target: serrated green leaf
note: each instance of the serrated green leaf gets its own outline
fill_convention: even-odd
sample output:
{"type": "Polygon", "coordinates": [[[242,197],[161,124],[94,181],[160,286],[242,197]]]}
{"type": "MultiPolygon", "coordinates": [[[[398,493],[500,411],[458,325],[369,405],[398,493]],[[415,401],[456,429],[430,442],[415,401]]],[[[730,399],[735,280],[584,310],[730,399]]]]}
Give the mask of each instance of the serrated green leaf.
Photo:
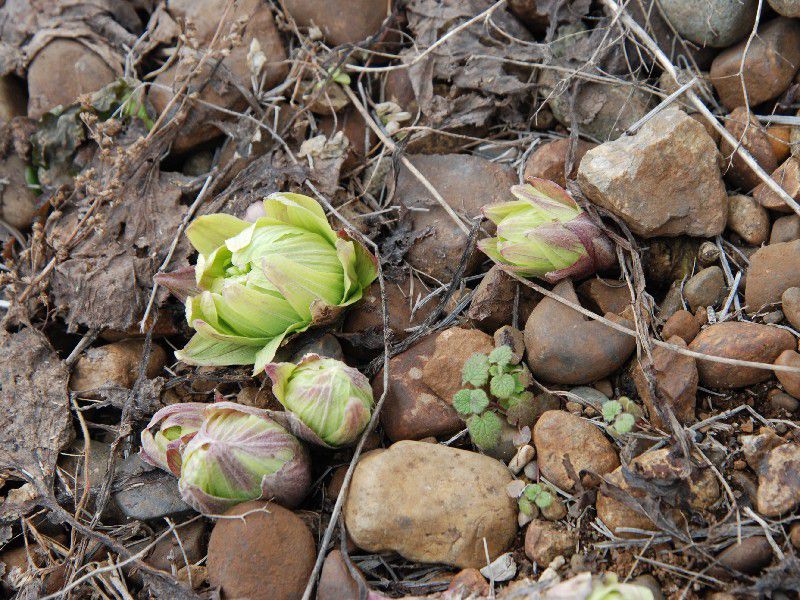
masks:
{"type": "Polygon", "coordinates": [[[528,516],[533,516],[533,506],[531,502],[523,496],[518,499],[518,505],[520,512],[528,516]]]}
{"type": "Polygon", "coordinates": [[[488,358],[485,354],[475,353],[467,359],[462,370],[462,383],[466,384],[470,384],[476,387],[481,387],[487,383],[489,374],[489,365],[488,358]]]}
{"type": "Polygon", "coordinates": [[[509,374],[502,374],[492,378],[490,382],[490,391],[494,397],[502,399],[508,399],[514,394],[515,388],[515,384],[514,377],[509,374]]]}
{"type": "Polygon", "coordinates": [[[602,415],[605,421],[609,423],[613,422],[617,416],[623,411],[622,405],[618,401],[614,400],[610,400],[603,403],[602,408],[602,415]]]}
{"type": "Polygon", "coordinates": [[[453,407],[459,414],[463,415],[470,414],[471,396],[471,390],[467,389],[462,389],[455,393],[453,397],[453,407]]]}
{"type": "Polygon", "coordinates": [[[489,368],[489,374],[492,376],[496,376],[501,374],[502,373],[502,369],[497,365],[491,365],[489,368]]]}
{"type": "Polygon", "coordinates": [[[544,509],[549,507],[553,502],[553,497],[551,493],[543,489],[537,496],[534,502],[539,509],[544,509]]]}
{"type": "Polygon", "coordinates": [[[613,426],[616,431],[621,434],[629,433],[633,429],[635,422],[635,417],[629,413],[623,413],[617,416],[613,426]]]}
{"type": "Polygon", "coordinates": [[[482,413],[489,406],[489,399],[485,391],[481,389],[470,390],[466,389],[458,391],[454,396],[453,405],[457,412],[463,415],[478,414],[482,413]]]}
{"type": "Polygon", "coordinates": [[[542,491],[543,489],[541,485],[537,483],[533,483],[526,486],[523,495],[531,501],[535,501],[535,500],[542,491]]]}
{"type": "Polygon", "coordinates": [[[485,450],[493,448],[496,446],[499,440],[502,427],[501,421],[497,414],[493,412],[486,412],[481,415],[474,415],[469,418],[467,422],[469,433],[474,444],[480,448],[485,450]]]}
{"type": "Polygon", "coordinates": [[[513,358],[513,352],[510,346],[506,345],[495,348],[489,355],[489,361],[494,364],[501,366],[505,366],[510,364],[513,358]]]}

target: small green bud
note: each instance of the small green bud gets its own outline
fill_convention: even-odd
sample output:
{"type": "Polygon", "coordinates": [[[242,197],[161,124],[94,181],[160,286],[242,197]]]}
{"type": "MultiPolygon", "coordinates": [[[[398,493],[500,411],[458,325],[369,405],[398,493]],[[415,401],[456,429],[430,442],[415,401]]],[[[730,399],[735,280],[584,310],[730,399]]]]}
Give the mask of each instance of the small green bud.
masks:
{"type": "Polygon", "coordinates": [[[635,417],[629,413],[622,413],[616,417],[613,426],[616,431],[621,434],[629,433],[633,429],[635,422],[635,417]]]}

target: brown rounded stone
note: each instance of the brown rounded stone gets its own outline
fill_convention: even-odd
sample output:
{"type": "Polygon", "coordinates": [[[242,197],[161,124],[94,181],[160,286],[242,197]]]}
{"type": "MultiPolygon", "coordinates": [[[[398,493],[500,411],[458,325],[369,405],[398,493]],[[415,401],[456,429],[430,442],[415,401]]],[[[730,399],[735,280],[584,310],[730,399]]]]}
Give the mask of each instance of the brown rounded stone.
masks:
{"type": "Polygon", "coordinates": [[[578,286],[577,293],[590,309],[602,315],[609,312],[621,315],[631,304],[631,292],[626,282],[594,277],[578,286]]]}
{"type": "Polygon", "coordinates": [[[668,339],[674,336],[680,337],[688,344],[696,337],[700,330],[700,325],[694,315],[688,311],[681,309],[672,314],[663,326],[661,335],[663,339],[668,339]]]}
{"type": "Polygon", "coordinates": [[[314,538],[303,520],[290,511],[275,504],[261,501],[250,501],[235,506],[226,513],[226,517],[242,517],[221,519],[216,524],[210,537],[207,562],[209,580],[212,586],[220,587],[225,598],[246,598],[250,600],[298,600],[302,595],[316,559],[314,538]]]}
{"type": "Polygon", "coordinates": [[[793,214],[780,217],[773,222],[770,235],[769,244],[788,242],[800,239],[800,216],[793,214]]]}
{"type": "Polygon", "coordinates": [[[353,578],[339,549],[334,549],[329,553],[324,562],[317,588],[316,600],[343,600],[359,598],[359,583],[353,578]]]}
{"type": "MultiPolygon", "coordinates": [[[[635,338],[612,329],[602,323],[589,319],[582,314],[556,300],[546,297],[541,300],[531,313],[525,327],[525,339],[528,365],[535,376],[550,382],[564,384],[578,384],[589,383],[608,376],[624,364],[635,348],[635,338]]],[[[554,293],[573,302],[579,302],[571,281],[565,279],[553,288],[554,293]]],[[[614,322],[630,327],[628,321],[612,313],[608,313],[604,316],[614,322]]]]}
{"type": "Polygon", "coordinates": [[[390,3],[385,0],[327,0],[323,2],[316,0],[285,0],[286,9],[300,27],[318,26],[326,40],[332,45],[361,42],[378,31],[384,20],[391,13],[390,3]]]}
{"type": "MultiPolygon", "coordinates": [[[[784,329],[748,322],[724,322],[711,325],[700,333],[689,346],[691,350],[709,355],[765,363],[772,363],[782,351],[794,348],[796,343],[793,335],[784,329]]],[[[708,387],[729,389],[743,387],[768,380],[771,376],[771,371],[752,367],[744,367],[699,359],[697,363],[701,384],[708,387]]]]}
{"type": "Polygon", "coordinates": [[[784,291],[781,297],[781,308],[786,318],[794,329],[800,329],[800,287],[790,287],[784,291]]]}
{"type": "MultiPolygon", "coordinates": [[[[567,139],[559,139],[541,145],[533,152],[525,163],[523,178],[534,177],[541,178],[553,181],[562,187],[566,187],[565,172],[565,167],[571,140],[567,139]]],[[[577,140],[572,167],[569,178],[574,180],[581,160],[587,151],[596,146],[596,144],[581,140],[577,140]]]]}
{"type": "Polygon", "coordinates": [[[737,234],[748,244],[757,246],[762,244],[767,238],[770,232],[770,220],[766,209],[752,197],[741,195],[729,196],[729,208],[727,225],[729,229],[737,234]]]}
{"type": "Polygon", "coordinates": [[[549,522],[536,519],[529,524],[525,537],[525,554],[531,561],[536,563],[540,568],[544,568],[558,556],[570,557],[574,552],[578,537],[573,533],[567,531],[549,522]]]}
{"type": "MultiPolygon", "coordinates": [[[[733,110],[726,121],[725,126],[738,143],[747,150],[760,166],[767,172],[771,172],[777,168],[778,162],[766,130],[760,123],[755,115],[742,106],[733,110]]],[[[734,147],[723,139],[720,146],[720,150],[726,159],[726,166],[730,157],[730,166],[725,173],[725,178],[735,187],[740,188],[743,192],[748,192],[761,183],[761,179],[745,162],[738,152],[734,152],[734,147]]]]}
{"type": "Polygon", "coordinates": [[[438,397],[451,404],[454,394],[464,387],[462,383],[462,369],[467,360],[475,353],[488,354],[494,349],[494,339],[485,332],[475,329],[466,329],[458,327],[453,327],[442,332],[436,336],[434,351],[429,360],[417,364],[422,368],[422,379],[438,397]]]}
{"type": "MultiPolygon", "coordinates": [[[[775,371],[776,376],[785,389],[785,391],[796,398],[800,398],[800,373],[796,373],[781,371],[775,371]]],[[[779,365],[800,368],[800,353],[793,350],[786,350],[779,355],[774,364],[779,365]]]]}
{"type": "MultiPolygon", "coordinates": [[[[789,196],[796,200],[800,199],[800,159],[793,156],[786,160],[775,170],[771,174],[772,180],[773,178],[789,196]]],[[[792,211],[779,194],[772,190],[767,184],[762,182],[755,187],[752,192],[753,196],[763,207],[780,212],[788,213],[792,211]]]]}
{"type": "Polygon", "coordinates": [[[755,313],[780,302],[783,293],[791,287],[800,287],[800,240],[775,244],[762,247],[750,257],[750,264],[748,268],[745,290],[745,298],[748,312],[755,313]]]}
{"type": "Polygon", "coordinates": [[[793,443],[786,443],[771,450],[760,464],[756,505],[759,513],[768,517],[775,517],[793,511],[800,503],[800,445],[793,443]]]}
{"type": "Polygon", "coordinates": [[[511,325],[513,318],[513,308],[518,287],[519,289],[519,322],[524,322],[528,317],[532,309],[539,297],[538,293],[519,283],[502,270],[499,265],[493,265],[485,275],[474,291],[466,316],[472,320],[480,329],[488,333],[492,334],[501,327],[511,325]]]}
{"type": "Polygon", "coordinates": [[[542,475],[559,487],[568,490],[573,489],[575,482],[569,475],[564,464],[564,459],[568,457],[576,474],[585,469],[600,475],[610,472],[619,466],[619,459],[613,446],[606,436],[594,425],[589,421],[565,411],[551,410],[544,413],[536,423],[533,432],[533,440],[536,448],[537,462],[542,475]]]}
{"type": "Polygon", "coordinates": [[[719,576],[727,572],[721,567],[726,567],[740,573],[749,574],[755,574],[771,563],[773,551],[766,537],[762,536],[754,536],[744,539],[739,543],[734,544],[723,550],[718,557],[718,565],[708,571],[715,576],[719,576]]]}
{"type": "Polygon", "coordinates": [[[39,119],[43,114],[59,105],[67,106],[76,102],[81,95],[97,91],[114,80],[121,72],[121,65],[110,65],[98,54],[85,45],[74,40],[57,37],[45,45],[34,57],[28,68],[27,76],[28,86],[28,116],[33,119],[39,119]]]}
{"type": "Polygon", "coordinates": [[[788,88],[800,64],[800,24],[796,20],[780,17],[761,26],[757,35],[751,40],[745,39],[720,53],[713,61],[710,71],[710,79],[720,97],[721,102],[729,109],[748,104],[754,106],[776,97],[788,88]],[[742,78],[747,92],[747,102],[743,94],[742,78]]]}
{"type": "MultiPolygon", "coordinates": [[[[444,283],[449,282],[458,267],[464,252],[467,235],[433,197],[429,191],[405,166],[400,166],[398,174],[395,196],[406,209],[415,233],[420,235],[407,253],[408,262],[414,267],[444,283]]],[[[409,160],[425,177],[455,212],[470,218],[478,216],[483,205],[508,200],[510,196],[509,188],[516,183],[516,176],[506,167],[476,156],[453,154],[441,154],[423,155],[408,155],[409,160]]],[[[474,252],[466,274],[473,272],[482,259],[479,252],[474,252]]]]}
{"type": "MultiPolygon", "coordinates": [[[[70,379],[69,386],[72,391],[82,392],[107,387],[115,387],[130,388],[135,382],[139,372],[139,366],[142,359],[144,348],[144,340],[126,340],[105,345],[87,350],[76,363],[75,368],[70,379]]],[[[166,353],[160,346],[152,344],[148,364],[145,371],[145,375],[150,378],[156,377],[166,363],[167,357],[166,353]]]]}
{"type": "Polygon", "coordinates": [[[490,592],[489,583],[483,576],[478,569],[472,568],[460,570],[451,581],[444,596],[443,597],[449,600],[454,600],[457,598],[467,598],[488,596],[490,592]]]}

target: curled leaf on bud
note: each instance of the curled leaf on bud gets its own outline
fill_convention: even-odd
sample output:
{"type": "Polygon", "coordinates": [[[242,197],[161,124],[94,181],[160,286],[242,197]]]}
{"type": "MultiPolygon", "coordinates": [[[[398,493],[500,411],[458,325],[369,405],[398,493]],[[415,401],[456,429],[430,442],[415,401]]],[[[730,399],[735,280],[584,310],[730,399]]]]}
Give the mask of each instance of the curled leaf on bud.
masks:
{"type": "Polygon", "coordinates": [[[296,438],[268,416],[266,411],[232,402],[217,402],[206,405],[203,425],[185,447],[179,485],[181,496],[185,502],[203,514],[220,514],[232,506],[247,500],[260,499],[271,499],[284,506],[293,507],[300,503],[306,495],[311,481],[310,464],[306,451],[296,438]]]}
{"type": "Polygon", "coordinates": [[[484,216],[497,225],[497,237],[480,240],[477,246],[493,260],[523,277],[541,277],[552,284],[570,276],[583,277],[611,266],[616,261],[612,242],[563,188],[548,180],[529,177],[527,184],[512,187],[511,192],[518,200],[485,205],[482,209],[484,216]]]}
{"type": "Polygon", "coordinates": [[[274,413],[274,419],[285,419],[287,425],[294,434],[310,442],[334,449],[355,443],[370,421],[374,401],[370,383],[362,373],[338,360],[321,357],[315,354],[308,354],[296,365],[289,363],[273,363],[266,365],[265,371],[273,383],[272,392],[286,409],[286,413],[274,413]]]}
{"type": "Polygon", "coordinates": [[[143,461],[179,476],[181,471],[181,449],[195,434],[200,428],[203,422],[203,412],[209,404],[203,403],[190,402],[170,405],[156,412],[147,426],[141,433],[141,445],[140,456],[143,461]]]}

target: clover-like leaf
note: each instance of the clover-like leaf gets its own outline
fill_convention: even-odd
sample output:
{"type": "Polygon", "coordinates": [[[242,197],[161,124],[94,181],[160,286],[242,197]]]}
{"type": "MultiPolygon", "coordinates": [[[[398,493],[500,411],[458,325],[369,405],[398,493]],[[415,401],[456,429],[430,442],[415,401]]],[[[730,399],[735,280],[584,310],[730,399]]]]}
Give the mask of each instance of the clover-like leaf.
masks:
{"type": "Polygon", "coordinates": [[[467,421],[468,429],[473,443],[478,447],[485,450],[490,449],[495,447],[499,441],[502,425],[500,418],[495,412],[486,412],[480,415],[473,415],[467,421]]]}
{"type": "Polygon", "coordinates": [[[622,413],[616,417],[613,426],[616,431],[621,434],[629,433],[633,429],[635,422],[635,418],[632,414],[628,413],[622,413]]]}
{"type": "Polygon", "coordinates": [[[504,367],[510,364],[513,359],[513,351],[509,345],[503,345],[494,349],[489,355],[489,361],[494,364],[504,367]]]}
{"type": "Polygon", "coordinates": [[[493,396],[502,399],[508,399],[515,393],[516,385],[513,375],[507,374],[501,374],[491,378],[490,384],[490,391],[493,396]]]}
{"type": "Polygon", "coordinates": [[[489,375],[489,361],[486,354],[475,353],[467,359],[462,370],[462,383],[466,384],[470,384],[476,387],[481,387],[487,383],[489,375]]]}
{"type": "Polygon", "coordinates": [[[524,496],[530,500],[530,501],[534,501],[543,490],[543,487],[538,483],[534,483],[527,486],[524,491],[524,496]]]}
{"type": "Polygon", "coordinates": [[[524,495],[518,499],[518,505],[520,512],[528,516],[533,516],[534,511],[534,507],[532,503],[524,495]]]}
{"type": "Polygon", "coordinates": [[[479,414],[485,410],[489,403],[489,399],[485,391],[481,389],[463,389],[456,393],[453,398],[453,405],[456,411],[462,415],[479,414]]]}
{"type": "Polygon", "coordinates": [[[539,509],[544,509],[549,507],[553,502],[553,497],[551,493],[543,489],[535,498],[534,502],[539,509]]]}
{"type": "Polygon", "coordinates": [[[607,423],[612,423],[619,414],[623,412],[623,408],[619,401],[613,400],[608,401],[603,403],[602,408],[602,415],[604,419],[607,423]]]}

